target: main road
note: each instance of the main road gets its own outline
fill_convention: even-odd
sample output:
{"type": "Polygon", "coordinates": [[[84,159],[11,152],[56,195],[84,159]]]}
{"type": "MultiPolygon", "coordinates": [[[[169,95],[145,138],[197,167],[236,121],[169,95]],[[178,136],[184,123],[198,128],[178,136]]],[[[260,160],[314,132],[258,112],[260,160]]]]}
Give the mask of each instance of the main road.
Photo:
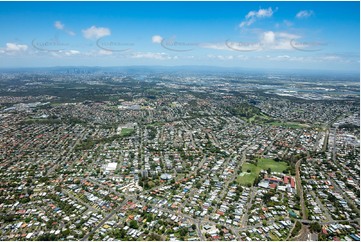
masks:
{"type": "Polygon", "coordinates": [[[121,204],[110,213],[97,225],[90,231],[80,240],[85,241],[89,240],[89,237],[97,231],[100,227],[104,225],[105,221],[106,222],[117,213],[118,213],[121,208],[130,200],[135,199],[135,196],[133,195],[129,195],[121,204]]]}

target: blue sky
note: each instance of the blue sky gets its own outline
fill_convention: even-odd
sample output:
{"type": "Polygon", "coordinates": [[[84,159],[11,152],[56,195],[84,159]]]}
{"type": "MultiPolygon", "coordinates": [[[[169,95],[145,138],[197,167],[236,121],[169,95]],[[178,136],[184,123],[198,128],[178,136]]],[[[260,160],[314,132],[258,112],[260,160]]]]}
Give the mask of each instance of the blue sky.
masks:
{"type": "Polygon", "coordinates": [[[360,2],[0,2],[0,67],[28,67],[63,66],[75,65],[82,66],[167,65],[171,66],[184,65],[204,65],[264,69],[302,69],[347,71],[358,72],[360,64],[360,2]]]}

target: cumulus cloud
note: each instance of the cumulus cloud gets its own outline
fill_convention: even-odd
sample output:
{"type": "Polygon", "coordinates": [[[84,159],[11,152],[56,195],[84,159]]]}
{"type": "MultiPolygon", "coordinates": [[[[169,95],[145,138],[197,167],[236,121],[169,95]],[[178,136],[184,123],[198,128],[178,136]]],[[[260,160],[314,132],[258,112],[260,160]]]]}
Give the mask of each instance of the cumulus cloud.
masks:
{"type": "Polygon", "coordinates": [[[254,23],[257,19],[270,17],[272,16],[274,12],[270,6],[268,9],[260,9],[257,11],[251,11],[245,16],[245,20],[240,23],[239,26],[242,28],[246,26],[249,26],[254,23]]]}
{"type": "Polygon", "coordinates": [[[299,39],[301,36],[284,32],[279,32],[267,31],[262,33],[260,39],[261,45],[264,49],[285,50],[289,50],[293,49],[291,42],[292,40],[299,39]]]}
{"type": "Polygon", "coordinates": [[[65,25],[60,22],[62,21],[55,21],[54,26],[56,29],[63,30],[64,29],[65,25]]]}
{"type": "Polygon", "coordinates": [[[5,51],[14,52],[25,51],[29,48],[28,47],[27,45],[23,45],[14,43],[6,43],[6,46],[5,51]]]}
{"type": "Polygon", "coordinates": [[[152,42],[155,43],[159,43],[160,44],[163,40],[163,38],[159,35],[155,35],[153,36],[152,37],[152,42]]]}
{"type": "Polygon", "coordinates": [[[264,32],[262,35],[262,40],[260,40],[264,43],[269,44],[273,44],[275,41],[275,36],[276,36],[274,32],[272,31],[266,31],[268,32],[264,32]]]}
{"type": "Polygon", "coordinates": [[[303,10],[301,11],[296,14],[296,18],[301,19],[307,18],[313,15],[315,13],[311,10],[303,10]]]}
{"type": "Polygon", "coordinates": [[[83,35],[86,39],[96,39],[107,36],[111,35],[111,32],[109,28],[100,27],[92,26],[90,28],[83,30],[82,29],[83,35]]]}

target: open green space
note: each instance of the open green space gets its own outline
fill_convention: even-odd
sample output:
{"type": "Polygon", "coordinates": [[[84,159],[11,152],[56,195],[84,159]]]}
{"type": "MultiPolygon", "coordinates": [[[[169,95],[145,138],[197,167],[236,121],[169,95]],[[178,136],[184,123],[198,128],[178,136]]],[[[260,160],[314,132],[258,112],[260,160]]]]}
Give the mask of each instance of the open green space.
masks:
{"type": "Polygon", "coordinates": [[[134,131],[134,129],[130,128],[122,128],[121,130],[121,134],[119,135],[123,136],[127,136],[131,135],[134,131]]]}
{"type": "Polygon", "coordinates": [[[245,163],[242,166],[242,170],[243,172],[238,176],[237,181],[238,183],[242,185],[253,184],[254,181],[258,176],[261,170],[266,170],[270,168],[272,172],[282,172],[288,168],[288,166],[286,162],[278,162],[271,159],[268,159],[262,158],[257,160],[257,164],[245,163]],[[249,170],[251,172],[246,172],[249,170]]]}

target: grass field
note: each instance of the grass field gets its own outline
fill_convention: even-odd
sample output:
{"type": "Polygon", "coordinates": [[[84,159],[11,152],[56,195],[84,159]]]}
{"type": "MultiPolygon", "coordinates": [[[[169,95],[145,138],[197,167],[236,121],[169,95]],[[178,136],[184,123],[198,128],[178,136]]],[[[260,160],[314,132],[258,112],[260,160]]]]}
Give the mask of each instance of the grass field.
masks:
{"type": "Polygon", "coordinates": [[[263,123],[267,122],[270,118],[270,117],[262,113],[260,114],[253,115],[252,117],[251,117],[245,120],[251,123],[255,123],[253,122],[259,123],[263,123]]]}
{"type": "Polygon", "coordinates": [[[263,159],[258,159],[258,161],[257,166],[253,164],[249,163],[244,163],[242,166],[242,174],[237,178],[237,182],[242,185],[253,184],[253,182],[258,176],[261,170],[266,170],[271,167],[271,171],[278,172],[282,172],[288,168],[288,167],[287,163],[283,162],[277,162],[271,159],[267,159],[261,158],[263,159]],[[250,173],[247,173],[247,170],[250,170],[250,173]]]}
{"type": "Polygon", "coordinates": [[[122,128],[121,130],[121,134],[119,135],[123,136],[127,136],[133,133],[134,131],[134,129],[128,128],[122,128]]]}

